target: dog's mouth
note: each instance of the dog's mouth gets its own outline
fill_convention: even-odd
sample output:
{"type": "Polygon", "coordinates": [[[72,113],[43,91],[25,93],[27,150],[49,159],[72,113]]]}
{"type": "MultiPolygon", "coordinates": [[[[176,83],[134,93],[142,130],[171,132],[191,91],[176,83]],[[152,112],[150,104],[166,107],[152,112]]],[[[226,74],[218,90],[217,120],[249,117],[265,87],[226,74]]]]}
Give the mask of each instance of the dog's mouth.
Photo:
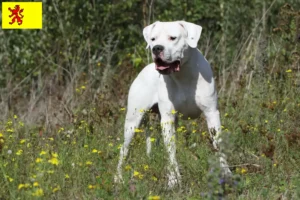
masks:
{"type": "Polygon", "coordinates": [[[159,73],[166,75],[164,74],[170,74],[174,72],[179,72],[180,70],[180,62],[181,61],[177,60],[171,63],[168,63],[164,61],[160,58],[155,58],[154,63],[155,61],[156,69],[159,73]]]}

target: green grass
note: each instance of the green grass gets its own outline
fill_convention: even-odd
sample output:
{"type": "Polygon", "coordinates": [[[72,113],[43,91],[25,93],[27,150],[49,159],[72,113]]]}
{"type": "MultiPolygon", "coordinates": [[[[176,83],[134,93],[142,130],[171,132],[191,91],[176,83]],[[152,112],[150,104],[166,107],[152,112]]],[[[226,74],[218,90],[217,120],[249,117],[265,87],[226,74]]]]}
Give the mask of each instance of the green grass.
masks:
{"type": "Polygon", "coordinates": [[[158,122],[153,119],[148,127],[142,127],[143,133],[137,133],[131,146],[130,154],[124,166],[124,177],[125,183],[121,185],[114,185],[113,180],[119,155],[119,149],[123,139],[123,127],[125,111],[121,110],[112,114],[118,116],[117,121],[109,120],[105,123],[100,123],[97,107],[85,106],[88,114],[75,116],[73,122],[61,127],[47,130],[43,127],[31,127],[23,123],[19,117],[12,114],[11,118],[1,122],[1,126],[0,193],[0,199],[149,199],[189,199],[216,199],[219,193],[225,195],[229,199],[277,199],[281,198],[292,199],[300,198],[300,177],[299,172],[300,154],[299,150],[300,140],[300,107],[299,88],[293,84],[298,77],[292,73],[282,72],[288,74],[285,79],[278,80],[269,77],[264,79],[254,77],[250,91],[243,87],[229,96],[226,92],[220,93],[219,101],[223,130],[222,134],[228,143],[228,160],[234,173],[235,184],[222,187],[218,183],[220,179],[216,171],[210,171],[216,167],[215,156],[209,141],[206,124],[203,116],[196,120],[180,121],[177,133],[177,155],[183,179],[181,188],[170,191],[165,189],[167,181],[166,176],[167,155],[164,150],[159,128],[155,128],[158,122]],[[152,131],[153,145],[151,158],[146,157],[145,131],[152,131]]]}

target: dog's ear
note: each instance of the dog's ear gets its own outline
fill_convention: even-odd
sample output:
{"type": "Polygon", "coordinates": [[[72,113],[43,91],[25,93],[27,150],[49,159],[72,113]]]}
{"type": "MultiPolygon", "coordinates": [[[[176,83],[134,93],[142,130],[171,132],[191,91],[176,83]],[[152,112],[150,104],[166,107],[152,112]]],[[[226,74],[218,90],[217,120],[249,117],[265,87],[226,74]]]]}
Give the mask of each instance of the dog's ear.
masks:
{"type": "Polygon", "coordinates": [[[187,42],[190,47],[195,48],[197,47],[197,44],[200,37],[201,36],[202,28],[201,26],[188,22],[182,21],[177,22],[187,31],[187,42]]]}
{"type": "Polygon", "coordinates": [[[158,21],[154,22],[153,24],[146,26],[143,30],[143,34],[144,38],[147,43],[147,45],[146,49],[149,48],[150,44],[150,34],[152,29],[153,29],[157,22],[160,22],[158,21]]]}

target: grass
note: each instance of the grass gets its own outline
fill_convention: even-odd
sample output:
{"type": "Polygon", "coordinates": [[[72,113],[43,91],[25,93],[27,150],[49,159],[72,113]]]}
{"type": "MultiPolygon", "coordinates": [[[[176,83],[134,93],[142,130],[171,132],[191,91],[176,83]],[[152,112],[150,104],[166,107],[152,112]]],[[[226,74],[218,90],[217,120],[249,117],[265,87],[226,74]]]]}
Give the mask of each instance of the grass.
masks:
{"type": "Polygon", "coordinates": [[[72,122],[48,131],[40,127],[33,127],[24,123],[18,116],[12,114],[10,118],[1,122],[1,137],[0,142],[1,154],[0,167],[1,171],[0,188],[0,199],[34,199],[38,198],[51,199],[216,199],[220,194],[227,195],[227,199],[296,199],[300,197],[300,177],[299,172],[300,154],[299,150],[300,140],[300,112],[299,88],[293,85],[298,73],[285,72],[286,78],[281,81],[268,77],[264,79],[254,77],[251,91],[243,87],[229,97],[225,92],[220,93],[219,102],[223,127],[223,136],[228,139],[228,160],[234,173],[235,184],[222,187],[219,183],[220,179],[217,172],[213,170],[216,166],[214,162],[215,155],[209,142],[206,124],[203,116],[197,120],[180,121],[177,131],[177,156],[183,178],[182,188],[171,191],[165,190],[167,157],[162,142],[159,129],[153,119],[148,127],[142,127],[135,137],[131,147],[131,151],[124,167],[125,185],[114,185],[113,179],[119,154],[119,149],[123,139],[123,125],[125,110],[121,109],[112,115],[119,115],[117,121],[112,120],[108,123],[91,123],[100,119],[96,107],[88,106],[84,108],[88,114],[75,116],[72,122]],[[150,159],[146,156],[145,131],[151,131],[153,146],[152,155],[150,159]],[[262,81],[257,84],[257,79],[262,81]]]}

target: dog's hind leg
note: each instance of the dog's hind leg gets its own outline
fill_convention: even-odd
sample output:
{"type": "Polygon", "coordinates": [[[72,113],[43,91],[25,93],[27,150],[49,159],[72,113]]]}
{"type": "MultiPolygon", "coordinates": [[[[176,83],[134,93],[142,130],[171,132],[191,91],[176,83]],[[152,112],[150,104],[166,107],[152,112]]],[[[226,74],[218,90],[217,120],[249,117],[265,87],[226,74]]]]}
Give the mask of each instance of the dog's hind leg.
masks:
{"type": "Polygon", "coordinates": [[[218,151],[218,153],[220,164],[222,175],[226,177],[230,177],[232,174],[229,168],[229,166],[226,159],[226,154],[225,156],[224,150],[226,147],[222,144],[222,140],[220,136],[221,132],[221,128],[220,117],[219,111],[216,109],[217,110],[208,111],[204,112],[207,122],[210,135],[211,138],[213,143],[214,148],[218,151]]]}

